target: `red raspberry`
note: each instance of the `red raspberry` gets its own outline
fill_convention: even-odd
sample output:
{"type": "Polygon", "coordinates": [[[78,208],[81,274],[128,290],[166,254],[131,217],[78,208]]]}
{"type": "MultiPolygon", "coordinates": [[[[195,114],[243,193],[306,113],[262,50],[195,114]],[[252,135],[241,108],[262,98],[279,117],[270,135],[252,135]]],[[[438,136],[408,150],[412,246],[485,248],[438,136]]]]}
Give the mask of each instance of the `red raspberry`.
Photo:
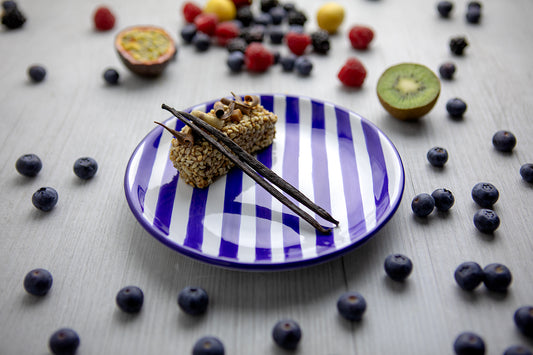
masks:
{"type": "Polygon", "coordinates": [[[290,32],[286,34],[285,39],[288,47],[291,52],[299,56],[303,54],[308,46],[312,43],[311,36],[304,33],[290,32]]]}
{"type": "Polygon", "coordinates": [[[110,10],[110,9],[104,6],[102,6],[97,8],[94,14],[94,22],[96,30],[105,31],[109,30],[113,28],[115,23],[115,18],[114,14],[110,10]]]}
{"type": "Polygon", "coordinates": [[[374,36],[374,32],[369,27],[363,26],[353,26],[349,32],[349,37],[351,44],[353,48],[362,50],[367,49],[374,36]]]}
{"type": "Polygon", "coordinates": [[[245,64],[247,69],[254,72],[263,72],[267,70],[274,62],[274,55],[264,46],[258,42],[253,42],[246,47],[245,56],[245,64]]]}
{"type": "Polygon", "coordinates": [[[185,2],[182,8],[182,10],[185,20],[189,23],[193,23],[196,17],[202,13],[202,10],[199,6],[192,2],[185,2]]]}
{"type": "Polygon", "coordinates": [[[365,68],[361,62],[357,58],[353,57],[348,59],[337,75],[340,81],[345,85],[351,87],[361,87],[365,79],[367,73],[365,68]]]}
{"type": "Polygon", "coordinates": [[[252,4],[252,0],[233,0],[234,3],[236,7],[237,8],[245,6],[248,6],[252,4]]]}
{"type": "Polygon", "coordinates": [[[196,26],[197,30],[211,36],[215,34],[218,23],[218,18],[215,14],[209,13],[203,13],[199,15],[194,19],[194,23],[196,26]]]}
{"type": "Polygon", "coordinates": [[[216,28],[215,34],[217,42],[220,46],[225,46],[232,39],[238,37],[240,33],[240,29],[235,23],[226,21],[218,24],[216,28]]]}

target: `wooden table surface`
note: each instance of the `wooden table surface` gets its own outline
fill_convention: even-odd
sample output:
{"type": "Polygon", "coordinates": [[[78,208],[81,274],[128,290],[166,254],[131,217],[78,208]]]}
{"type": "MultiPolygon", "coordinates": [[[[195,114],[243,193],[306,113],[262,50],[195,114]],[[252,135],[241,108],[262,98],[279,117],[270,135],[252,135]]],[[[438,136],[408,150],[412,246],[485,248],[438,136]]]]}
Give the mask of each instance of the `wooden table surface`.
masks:
{"type": "MultiPolygon", "coordinates": [[[[340,1],[347,14],[338,34],[331,37],[331,50],[328,55],[307,54],[315,66],[309,78],[283,72],[278,65],[261,74],[231,74],[225,64],[227,50],[215,46],[201,54],[177,37],[182,26],[181,1],[140,1],[110,0],[107,4],[117,13],[117,24],[110,32],[93,31],[92,12],[101,2],[19,0],[19,6],[29,19],[21,30],[0,30],[0,222],[0,355],[48,354],[48,337],[59,327],[73,327],[82,338],[78,354],[190,354],[194,342],[203,335],[215,335],[223,341],[227,354],[286,354],[271,341],[272,326],[281,318],[292,318],[301,325],[303,336],[297,354],[452,354],[455,337],[463,331],[473,331],[484,337],[488,354],[502,354],[506,347],[518,343],[533,349],[533,341],[520,334],[513,322],[513,312],[520,306],[533,304],[532,250],[533,185],[520,179],[520,165],[533,162],[533,90],[532,1],[483,1],[482,22],[474,26],[465,21],[467,1],[457,0],[450,19],[439,18],[435,1],[420,0],[340,1]],[[405,189],[402,201],[393,218],[369,241],[353,251],[322,264],[287,271],[251,272],[224,269],[188,258],[156,241],[135,219],[124,197],[123,180],[126,166],[135,147],[154,126],[153,120],[165,120],[170,115],[159,108],[163,102],[180,108],[229,95],[230,91],[303,95],[331,102],[358,113],[378,126],[396,145],[405,167],[405,189]],[[432,112],[417,122],[406,123],[393,119],[382,108],[375,93],[377,79],[388,66],[405,61],[422,63],[436,71],[441,63],[452,60],[458,67],[454,81],[442,81],[441,96],[432,112]],[[155,24],[168,30],[178,42],[178,55],[162,76],[154,80],[143,79],[127,71],[113,49],[113,38],[121,28],[137,24],[155,24]],[[493,262],[505,263],[513,273],[513,281],[506,295],[490,292],[482,286],[472,292],[461,291],[453,279],[454,270],[463,261],[475,261],[483,266],[493,262]],[[501,192],[495,209],[503,222],[493,236],[477,232],[471,219],[478,208],[470,196],[471,188],[480,181],[492,182],[501,192]],[[414,218],[410,202],[416,194],[444,186],[453,192],[457,201],[448,214],[434,213],[425,219],[414,218]],[[188,284],[204,287],[211,297],[208,312],[202,317],[189,317],[179,310],[176,301],[178,292],[188,284]],[[335,308],[338,297],[347,290],[360,291],[369,304],[362,322],[351,323],[342,319],[335,308]],[[346,89],[335,76],[347,58],[355,56],[362,61],[369,72],[362,89],[346,89]],[[115,294],[125,285],[138,285],[145,293],[144,309],[136,316],[127,316],[115,306],[115,294]],[[40,299],[25,293],[22,282],[27,272],[36,267],[49,269],[55,281],[49,294],[40,299]],[[415,268],[405,283],[388,280],[382,264],[389,253],[403,253],[411,258],[415,268]],[[371,25],[377,35],[368,51],[352,50],[346,34],[353,24],[371,25]],[[59,190],[59,204],[48,214],[33,208],[30,196],[41,186],[51,186],[59,190]],[[15,160],[25,153],[35,153],[43,160],[43,169],[36,178],[25,178],[15,171],[15,160]],[[81,156],[94,156],[100,167],[94,179],[82,182],[71,172],[74,161],[81,156]],[[519,143],[511,154],[503,154],[492,148],[492,135],[501,128],[514,132],[519,143]],[[429,148],[439,145],[447,148],[451,156],[444,169],[431,168],[425,156],[429,148]],[[446,100],[457,96],[467,101],[468,109],[462,120],[450,119],[445,108],[446,100]],[[35,62],[47,67],[46,79],[37,85],[29,82],[25,70],[35,62]],[[450,37],[465,36],[470,43],[462,57],[452,55],[447,45],[450,37]],[[107,67],[115,67],[121,74],[119,86],[107,86],[101,76],[107,67]]],[[[317,30],[315,15],[322,1],[295,1],[308,17],[307,32],[317,30]]],[[[286,55],[286,46],[273,46],[266,44],[286,55]]]]}

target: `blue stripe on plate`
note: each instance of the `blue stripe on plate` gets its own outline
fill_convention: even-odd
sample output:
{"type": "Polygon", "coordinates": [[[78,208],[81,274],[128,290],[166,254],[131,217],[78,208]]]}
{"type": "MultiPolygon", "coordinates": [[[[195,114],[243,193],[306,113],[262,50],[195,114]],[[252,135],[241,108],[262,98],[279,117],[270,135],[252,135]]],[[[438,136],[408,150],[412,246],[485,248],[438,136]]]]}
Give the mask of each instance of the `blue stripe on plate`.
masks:
{"type": "Polygon", "coordinates": [[[137,191],[133,193],[137,195],[135,202],[140,211],[144,212],[144,202],[150,177],[152,172],[157,151],[163,132],[163,128],[153,130],[151,134],[156,136],[154,137],[152,145],[146,144],[144,145],[138,168],[134,179],[133,188],[137,187],[137,191]]]}
{"type": "Polygon", "coordinates": [[[243,173],[241,169],[234,168],[228,172],[226,181],[223,208],[223,216],[222,223],[221,240],[219,252],[219,256],[224,257],[233,258],[237,257],[242,204],[235,199],[242,193],[243,179],[243,173]]]}

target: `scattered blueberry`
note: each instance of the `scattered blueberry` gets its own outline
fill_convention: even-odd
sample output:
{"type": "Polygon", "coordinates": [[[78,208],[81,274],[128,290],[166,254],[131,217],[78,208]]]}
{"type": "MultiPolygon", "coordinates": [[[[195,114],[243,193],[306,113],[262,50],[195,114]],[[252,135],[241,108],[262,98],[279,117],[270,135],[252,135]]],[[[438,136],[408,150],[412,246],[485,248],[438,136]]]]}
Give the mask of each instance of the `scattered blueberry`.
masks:
{"type": "Polygon", "coordinates": [[[484,273],[484,279],[483,281],[487,289],[498,292],[505,292],[508,288],[512,281],[512,276],[511,272],[505,265],[498,263],[493,263],[488,265],[483,269],[484,273]]]}
{"type": "Polygon", "coordinates": [[[446,104],[446,109],[450,116],[456,118],[460,118],[463,116],[467,109],[467,104],[462,100],[458,98],[453,98],[449,100],[448,100],[446,104]]]}
{"type": "Polygon", "coordinates": [[[43,66],[39,65],[33,65],[28,68],[28,74],[30,78],[33,82],[39,82],[43,81],[46,75],[46,70],[43,66]]]}
{"type": "Polygon", "coordinates": [[[484,277],[484,272],[482,268],[478,263],[474,262],[463,262],[455,269],[454,277],[457,283],[462,289],[467,291],[471,291],[478,287],[483,281],[484,277]]]}
{"type": "Polygon", "coordinates": [[[400,254],[391,254],[386,257],[384,265],[385,271],[388,276],[392,279],[396,281],[403,281],[409,276],[412,271],[413,265],[411,260],[407,256],[400,254]]]}
{"type": "Polygon", "coordinates": [[[464,50],[468,45],[468,43],[465,37],[454,37],[450,39],[449,46],[452,53],[459,56],[464,54],[464,50]]]}
{"type": "Polygon", "coordinates": [[[521,345],[514,345],[509,347],[504,351],[503,355],[533,355],[533,354],[530,350],[525,347],[521,345]]]}
{"type": "Polygon", "coordinates": [[[230,53],[234,51],[239,51],[243,53],[245,52],[248,44],[247,43],[244,38],[238,37],[232,39],[226,44],[226,48],[230,53]]]}
{"type": "Polygon", "coordinates": [[[207,309],[209,299],[207,292],[203,289],[199,287],[186,287],[178,294],[178,304],[181,309],[186,313],[190,315],[199,315],[205,313],[207,309]]]}
{"type": "Polygon", "coordinates": [[[499,198],[499,192],[497,188],[493,184],[485,182],[482,182],[475,184],[471,191],[471,195],[474,201],[480,206],[486,208],[490,208],[496,203],[499,198]]]}
{"type": "Polygon", "coordinates": [[[511,152],[516,145],[517,141],[515,135],[511,132],[504,130],[499,130],[493,135],[492,142],[494,146],[498,151],[507,152],[511,152]]]}
{"type": "Polygon", "coordinates": [[[437,9],[440,15],[441,16],[445,18],[449,17],[450,14],[453,8],[453,3],[450,1],[439,1],[437,5],[437,9]]]}
{"type": "Polygon", "coordinates": [[[6,0],[2,2],[2,8],[6,11],[13,10],[11,9],[17,8],[17,5],[15,1],[10,0],[6,0]]]}
{"type": "Polygon", "coordinates": [[[135,286],[128,286],[123,288],[117,293],[116,298],[116,303],[119,308],[123,311],[127,313],[139,313],[142,307],[144,299],[144,295],[142,291],[139,287],[135,286]]]}
{"type": "Polygon", "coordinates": [[[328,32],[323,30],[319,30],[312,33],[311,32],[311,37],[312,45],[314,52],[322,54],[326,54],[328,53],[330,49],[330,45],[329,34],[328,32]]]}
{"type": "Polygon", "coordinates": [[[239,72],[243,69],[245,60],[245,56],[242,52],[238,51],[234,51],[234,52],[229,53],[227,60],[227,64],[229,68],[232,72],[239,72]]]}
{"type": "Polygon", "coordinates": [[[468,23],[475,24],[479,23],[481,16],[481,9],[476,7],[472,7],[468,9],[466,14],[465,17],[468,23]]]}
{"type": "Polygon", "coordinates": [[[533,337],[533,306],[522,306],[515,311],[514,316],[514,320],[515,324],[518,328],[524,335],[529,337],[533,337]]]}
{"type": "Polygon", "coordinates": [[[482,338],[478,335],[474,333],[470,332],[462,332],[456,339],[453,346],[454,350],[457,355],[485,355],[485,344],[482,338]]]}
{"type": "Polygon", "coordinates": [[[281,24],[285,18],[287,14],[286,10],[281,6],[277,6],[270,9],[269,13],[271,17],[272,23],[272,24],[277,25],[281,24]]]}
{"type": "Polygon", "coordinates": [[[197,28],[195,24],[191,23],[184,26],[183,26],[180,32],[181,37],[185,42],[189,44],[192,43],[193,39],[197,32],[197,28]]]}
{"type": "Polygon", "coordinates": [[[280,61],[279,61],[282,67],[283,71],[288,72],[290,72],[294,70],[295,63],[296,57],[293,55],[287,55],[289,56],[284,56],[280,57],[280,61]]]}
{"type": "Polygon", "coordinates": [[[482,6],[480,2],[476,1],[470,1],[467,5],[467,10],[473,9],[474,8],[481,9],[482,6]]]}
{"type": "Polygon", "coordinates": [[[439,147],[434,147],[427,151],[427,158],[430,164],[435,167],[443,167],[448,160],[449,155],[447,150],[445,148],[439,147]]]}
{"type": "Polygon", "coordinates": [[[283,27],[277,26],[271,26],[269,29],[269,34],[270,40],[272,44],[282,44],[285,33],[282,28],[283,27]]]}
{"type": "Polygon", "coordinates": [[[52,286],[53,280],[51,273],[45,269],[39,268],[30,271],[26,275],[24,279],[23,285],[25,290],[29,293],[35,296],[43,296],[48,293],[52,286]]]}
{"type": "Polygon", "coordinates": [[[42,163],[40,159],[37,155],[33,154],[25,154],[17,159],[15,166],[17,171],[22,175],[29,177],[34,177],[39,173],[42,168],[42,163]]]}
{"type": "Polygon", "coordinates": [[[296,70],[299,75],[304,76],[309,76],[313,68],[313,65],[311,61],[305,56],[300,56],[295,59],[294,69],[296,70]]]}
{"type": "Polygon", "coordinates": [[[479,231],[483,233],[490,234],[494,232],[498,228],[500,224],[500,219],[496,212],[490,209],[482,209],[477,211],[474,215],[473,221],[475,226],[479,231]]]}
{"type": "Polygon", "coordinates": [[[272,17],[269,13],[261,12],[261,13],[254,17],[254,23],[260,25],[267,26],[271,24],[272,22],[272,17]]]}
{"type": "Polygon", "coordinates": [[[337,302],[337,308],[341,316],[348,320],[353,321],[357,321],[361,320],[367,306],[365,298],[361,294],[357,292],[346,292],[340,296],[337,302]]]}
{"type": "Polygon", "coordinates": [[[119,73],[115,69],[111,68],[109,68],[105,70],[103,76],[104,80],[109,84],[114,85],[118,84],[119,77],[119,73]]]}
{"type": "Polygon", "coordinates": [[[202,32],[197,32],[194,36],[192,40],[192,44],[195,46],[196,50],[200,52],[204,52],[208,50],[210,48],[211,44],[211,40],[210,36],[202,32]]]}
{"type": "Polygon", "coordinates": [[[84,180],[91,179],[96,173],[98,169],[98,165],[95,159],[88,157],[83,157],[76,160],[74,164],[73,169],[75,175],[84,180]]]}
{"type": "Polygon", "coordinates": [[[32,197],[32,202],[34,206],[38,209],[42,211],[48,212],[57,204],[58,198],[58,193],[54,188],[50,187],[42,187],[35,192],[32,197]]]}
{"type": "Polygon", "coordinates": [[[520,169],[520,174],[523,179],[524,180],[529,183],[533,183],[533,163],[525,163],[527,164],[523,164],[520,169]]]}
{"type": "Polygon", "coordinates": [[[212,336],[206,336],[199,339],[195,344],[193,348],[192,355],[224,355],[225,351],[224,346],[221,340],[216,337],[212,336]]]}
{"type": "Polygon", "coordinates": [[[52,334],[49,340],[49,347],[52,353],[56,355],[71,355],[75,354],[80,343],[80,339],[77,333],[73,329],[67,328],[61,328],[52,334]]]}
{"type": "Polygon", "coordinates": [[[413,212],[416,216],[421,217],[425,217],[429,215],[433,210],[435,206],[435,202],[434,198],[430,195],[426,193],[422,193],[415,196],[412,201],[411,206],[413,212]]]}
{"type": "Polygon", "coordinates": [[[454,205],[455,199],[453,193],[449,190],[444,188],[440,188],[435,190],[434,190],[431,195],[433,198],[435,202],[435,207],[440,211],[447,211],[454,205]]]}
{"type": "Polygon", "coordinates": [[[301,329],[298,323],[290,319],[285,319],[287,320],[282,320],[275,324],[272,333],[273,338],[276,344],[280,347],[287,350],[292,350],[296,349],[298,345],[302,335],[301,329]]]}
{"type": "Polygon", "coordinates": [[[14,1],[12,2],[7,2],[7,4],[3,4],[4,10],[1,17],[1,21],[4,26],[8,29],[17,29],[23,26],[26,20],[25,16],[20,10],[14,1]]]}
{"type": "Polygon", "coordinates": [[[439,71],[441,78],[449,80],[453,79],[454,73],[455,75],[456,68],[455,64],[451,62],[446,62],[442,64],[441,64],[439,68],[439,71]]]}

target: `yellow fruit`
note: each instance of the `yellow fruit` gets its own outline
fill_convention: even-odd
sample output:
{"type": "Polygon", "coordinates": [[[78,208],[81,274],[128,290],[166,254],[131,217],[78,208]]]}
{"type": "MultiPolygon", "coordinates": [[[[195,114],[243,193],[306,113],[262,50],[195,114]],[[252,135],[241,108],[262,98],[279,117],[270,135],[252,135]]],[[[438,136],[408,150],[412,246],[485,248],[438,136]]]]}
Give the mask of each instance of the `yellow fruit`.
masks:
{"type": "Polygon", "coordinates": [[[216,15],[221,22],[235,19],[236,15],[236,6],[232,0],[209,0],[205,5],[203,11],[205,13],[212,13],[216,15]]]}
{"type": "Polygon", "coordinates": [[[324,30],[331,34],[335,33],[344,20],[344,8],[339,4],[335,2],[326,3],[319,8],[317,12],[317,22],[319,27],[324,30]]]}

